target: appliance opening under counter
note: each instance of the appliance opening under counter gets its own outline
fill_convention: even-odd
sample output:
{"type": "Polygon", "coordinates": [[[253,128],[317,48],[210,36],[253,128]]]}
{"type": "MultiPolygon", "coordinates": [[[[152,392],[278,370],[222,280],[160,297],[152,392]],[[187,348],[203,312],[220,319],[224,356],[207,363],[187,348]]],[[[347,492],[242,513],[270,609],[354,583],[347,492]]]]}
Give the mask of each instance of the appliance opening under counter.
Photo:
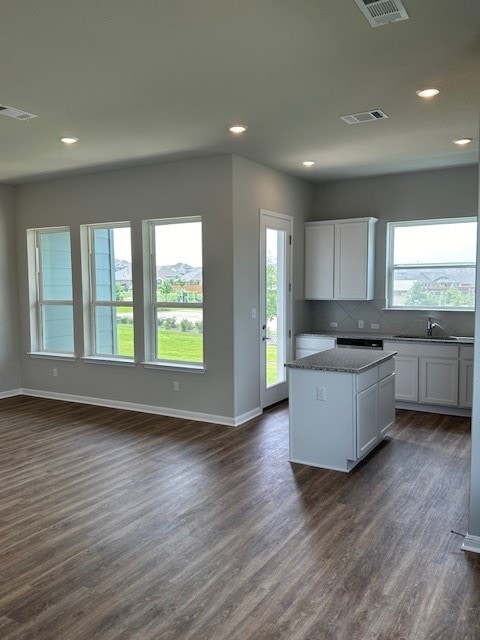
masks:
{"type": "Polygon", "coordinates": [[[337,337],[336,342],[337,348],[364,349],[368,349],[383,350],[383,339],[365,338],[341,337],[337,337]]]}

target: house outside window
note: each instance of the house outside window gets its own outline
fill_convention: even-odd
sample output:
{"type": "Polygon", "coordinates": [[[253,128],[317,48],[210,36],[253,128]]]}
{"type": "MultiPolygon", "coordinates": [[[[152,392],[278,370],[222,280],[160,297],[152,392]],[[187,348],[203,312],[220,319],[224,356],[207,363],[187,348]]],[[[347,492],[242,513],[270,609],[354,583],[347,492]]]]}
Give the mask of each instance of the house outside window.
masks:
{"type": "Polygon", "coordinates": [[[202,221],[200,216],[147,221],[150,252],[150,292],[151,306],[147,350],[151,362],[201,367],[204,360],[203,329],[203,270],[202,247],[202,221]]]}
{"type": "Polygon", "coordinates": [[[388,223],[387,228],[387,306],[392,309],[461,310],[473,311],[475,307],[475,283],[477,222],[475,217],[388,223]]]}
{"type": "Polygon", "coordinates": [[[133,294],[132,271],[131,236],[129,223],[88,225],[89,271],[89,290],[90,298],[88,343],[86,351],[89,356],[117,359],[133,359],[134,355],[133,294]]]}
{"type": "Polygon", "coordinates": [[[32,229],[27,232],[29,262],[29,270],[31,345],[32,352],[72,355],[74,351],[74,330],[71,251],[70,232],[68,227],[56,228],[32,229]]]}

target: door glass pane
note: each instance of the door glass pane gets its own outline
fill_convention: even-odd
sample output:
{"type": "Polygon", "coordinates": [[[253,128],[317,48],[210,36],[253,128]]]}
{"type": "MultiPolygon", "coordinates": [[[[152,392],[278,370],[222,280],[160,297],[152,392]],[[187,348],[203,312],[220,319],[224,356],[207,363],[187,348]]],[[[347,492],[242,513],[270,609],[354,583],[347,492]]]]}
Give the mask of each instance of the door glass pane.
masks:
{"type": "Polygon", "coordinates": [[[266,229],[266,237],[265,292],[266,296],[265,305],[266,312],[265,347],[265,360],[266,382],[267,388],[286,381],[285,361],[286,345],[285,327],[286,323],[285,310],[286,306],[285,301],[285,238],[286,234],[284,230],[266,229]]]}

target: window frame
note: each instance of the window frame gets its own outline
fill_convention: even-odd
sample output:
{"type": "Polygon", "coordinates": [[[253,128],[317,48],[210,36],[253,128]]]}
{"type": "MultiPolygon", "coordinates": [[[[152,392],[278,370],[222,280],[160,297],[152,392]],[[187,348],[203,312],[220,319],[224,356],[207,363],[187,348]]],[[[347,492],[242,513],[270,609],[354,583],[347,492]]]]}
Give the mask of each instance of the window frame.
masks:
{"type": "Polygon", "coordinates": [[[131,363],[135,363],[135,342],[134,345],[134,352],[132,356],[117,354],[100,353],[97,349],[97,327],[96,312],[97,308],[107,308],[130,307],[132,311],[132,319],[133,343],[135,334],[134,303],[133,268],[133,255],[131,264],[132,270],[132,300],[128,301],[106,300],[96,300],[96,294],[97,290],[95,242],[94,234],[97,229],[106,229],[110,230],[118,228],[126,228],[130,229],[130,241],[132,249],[132,236],[131,238],[132,227],[129,221],[116,222],[96,223],[84,225],[86,232],[86,241],[88,249],[88,303],[87,326],[85,351],[87,355],[85,359],[92,359],[117,362],[131,363]]]}
{"type": "Polygon", "coordinates": [[[37,355],[71,358],[75,356],[75,332],[72,253],[72,235],[70,226],[61,226],[57,227],[44,227],[27,229],[28,278],[30,297],[30,355],[37,355]],[[71,298],[50,300],[43,298],[44,276],[42,269],[43,261],[43,249],[41,239],[41,234],[69,233],[70,259],[70,286],[72,294],[71,298]],[[46,348],[45,341],[45,330],[43,309],[54,306],[67,306],[72,309],[72,350],[46,348]]]}
{"type": "Polygon", "coordinates": [[[422,220],[413,220],[393,222],[387,222],[386,247],[386,271],[385,282],[386,310],[402,311],[400,310],[413,311],[474,311],[476,306],[468,307],[453,307],[429,306],[425,305],[419,306],[396,306],[393,304],[394,296],[394,274],[396,269],[419,269],[419,267],[429,269],[461,268],[470,267],[475,268],[476,262],[441,263],[403,264],[394,264],[394,248],[395,229],[403,227],[416,227],[433,225],[448,224],[452,225],[456,224],[473,222],[477,223],[477,216],[462,216],[464,217],[446,218],[437,218],[422,220]]]}
{"type": "Polygon", "coordinates": [[[146,309],[145,340],[146,338],[145,350],[148,360],[144,363],[148,366],[163,367],[171,369],[183,369],[203,372],[205,368],[205,354],[204,331],[202,327],[202,361],[192,361],[177,359],[162,359],[157,357],[159,350],[157,323],[157,309],[161,308],[186,309],[202,309],[202,323],[204,323],[204,314],[205,298],[203,282],[204,249],[203,238],[203,217],[199,215],[184,216],[152,219],[144,221],[147,239],[148,253],[148,271],[145,275],[145,280],[148,291],[148,309],[146,309]],[[155,231],[157,227],[175,224],[177,225],[195,222],[201,223],[202,281],[202,303],[186,302],[169,302],[157,300],[157,293],[156,236],[155,231]]]}

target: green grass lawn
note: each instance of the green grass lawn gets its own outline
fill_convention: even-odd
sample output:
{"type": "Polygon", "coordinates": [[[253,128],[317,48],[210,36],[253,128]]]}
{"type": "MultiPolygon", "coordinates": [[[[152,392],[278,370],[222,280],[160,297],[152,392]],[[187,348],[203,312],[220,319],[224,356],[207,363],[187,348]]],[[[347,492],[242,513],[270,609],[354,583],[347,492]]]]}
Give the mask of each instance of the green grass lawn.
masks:
{"type": "MultiPolygon", "coordinates": [[[[161,359],[172,360],[179,359],[189,362],[203,362],[203,338],[202,334],[195,332],[188,332],[174,331],[163,329],[158,329],[158,335],[159,353],[156,355],[161,359]]],[[[129,357],[133,356],[134,351],[133,342],[133,325],[118,323],[117,328],[118,347],[120,355],[129,357]]]]}
{"type": "MultiPolygon", "coordinates": [[[[202,362],[203,358],[203,338],[202,334],[195,332],[188,332],[174,331],[163,329],[159,329],[159,346],[160,352],[157,356],[162,359],[171,360],[179,359],[178,353],[182,354],[181,359],[188,362],[202,362]]],[[[134,353],[133,338],[133,325],[119,323],[117,326],[117,334],[119,351],[119,355],[127,357],[132,357],[134,353]]],[[[276,381],[277,371],[277,349],[276,345],[269,344],[267,347],[267,364],[266,368],[267,378],[267,384],[270,385],[276,381]]]]}

